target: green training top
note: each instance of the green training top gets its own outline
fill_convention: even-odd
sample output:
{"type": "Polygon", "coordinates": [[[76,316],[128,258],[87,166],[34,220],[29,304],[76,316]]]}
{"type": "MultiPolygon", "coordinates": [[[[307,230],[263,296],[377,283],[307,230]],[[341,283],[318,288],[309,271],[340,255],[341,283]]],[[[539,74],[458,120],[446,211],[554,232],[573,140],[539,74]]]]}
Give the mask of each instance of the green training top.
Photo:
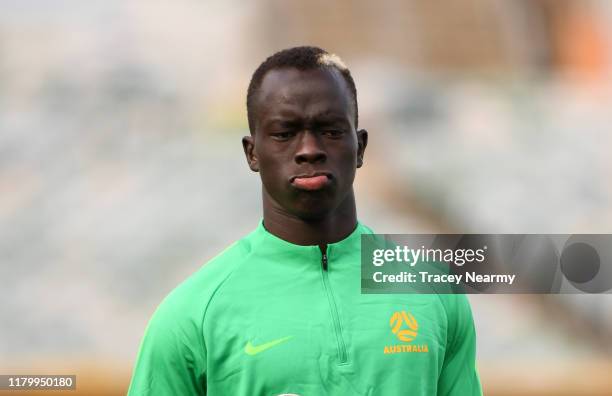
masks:
{"type": "Polygon", "coordinates": [[[128,395],[298,395],[302,396],[321,395],[451,395],[464,396],[481,395],[481,387],[475,364],[475,332],[469,303],[464,295],[411,294],[360,294],[360,235],[373,232],[361,223],[345,240],[327,245],[326,254],[317,246],[300,246],[285,241],[268,232],[261,221],[257,229],[222,252],[169,294],[159,306],[148,325],[141,345],[128,395]]]}

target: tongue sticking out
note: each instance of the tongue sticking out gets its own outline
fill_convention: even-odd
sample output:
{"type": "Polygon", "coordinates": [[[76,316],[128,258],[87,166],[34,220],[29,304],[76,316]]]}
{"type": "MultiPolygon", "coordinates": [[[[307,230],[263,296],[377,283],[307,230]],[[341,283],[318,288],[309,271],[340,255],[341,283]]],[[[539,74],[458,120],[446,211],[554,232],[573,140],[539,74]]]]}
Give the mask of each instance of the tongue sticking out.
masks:
{"type": "Polygon", "coordinates": [[[293,184],[295,187],[305,190],[317,190],[323,188],[328,181],[328,177],[324,175],[309,177],[299,177],[294,179],[293,184]]]}

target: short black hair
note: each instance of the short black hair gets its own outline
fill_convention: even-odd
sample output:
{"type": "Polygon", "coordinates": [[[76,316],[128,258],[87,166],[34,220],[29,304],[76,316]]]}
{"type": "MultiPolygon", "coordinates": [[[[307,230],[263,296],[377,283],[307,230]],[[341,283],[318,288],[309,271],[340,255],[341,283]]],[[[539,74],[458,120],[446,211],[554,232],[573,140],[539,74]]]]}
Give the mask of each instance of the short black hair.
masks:
{"type": "Polygon", "coordinates": [[[337,69],[343,77],[349,88],[353,97],[353,101],[355,114],[355,128],[357,128],[358,122],[358,116],[357,93],[355,84],[350,72],[340,59],[339,57],[320,48],[312,46],[300,46],[282,50],[268,57],[255,71],[250,82],[247,93],[247,113],[249,128],[252,135],[255,130],[256,107],[254,102],[264,77],[266,73],[274,69],[291,68],[295,68],[299,70],[308,70],[327,67],[337,69]]]}

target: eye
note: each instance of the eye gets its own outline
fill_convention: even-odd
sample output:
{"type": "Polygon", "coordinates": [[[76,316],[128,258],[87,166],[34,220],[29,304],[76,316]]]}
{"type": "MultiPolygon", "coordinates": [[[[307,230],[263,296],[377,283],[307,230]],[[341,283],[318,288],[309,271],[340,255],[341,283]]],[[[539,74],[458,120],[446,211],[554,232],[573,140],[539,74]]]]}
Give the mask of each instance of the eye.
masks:
{"type": "Polygon", "coordinates": [[[280,132],[272,133],[271,136],[274,140],[283,141],[283,140],[287,140],[294,136],[295,136],[295,132],[291,131],[282,131],[280,132]]]}
{"type": "Polygon", "coordinates": [[[322,135],[332,138],[337,138],[341,137],[344,133],[344,131],[340,129],[328,129],[322,131],[322,135]]]}

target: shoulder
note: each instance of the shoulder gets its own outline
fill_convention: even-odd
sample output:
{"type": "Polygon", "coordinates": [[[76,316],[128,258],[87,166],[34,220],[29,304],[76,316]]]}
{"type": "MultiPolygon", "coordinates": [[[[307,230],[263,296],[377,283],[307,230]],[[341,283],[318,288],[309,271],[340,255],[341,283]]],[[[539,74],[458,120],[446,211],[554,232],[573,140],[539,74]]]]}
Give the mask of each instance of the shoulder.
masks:
{"type": "Polygon", "coordinates": [[[468,314],[471,316],[471,310],[469,300],[465,294],[438,294],[441,303],[445,311],[449,321],[460,319],[464,316],[468,314]]]}
{"type": "Polygon", "coordinates": [[[200,394],[205,382],[207,348],[204,340],[202,327],[207,308],[216,293],[231,276],[233,272],[248,255],[248,244],[240,240],[229,247],[206,264],[172,291],[159,305],[149,322],[142,340],[129,391],[129,395],[148,394],[200,394]]]}
{"type": "Polygon", "coordinates": [[[471,308],[468,298],[465,294],[438,294],[438,296],[446,314],[449,342],[454,342],[461,338],[464,333],[474,331],[474,326],[471,308]]]}
{"type": "Polygon", "coordinates": [[[157,321],[167,321],[176,325],[187,320],[193,324],[200,326],[208,306],[215,295],[232,276],[234,272],[248,258],[251,248],[247,237],[234,243],[206,263],[202,267],[171,291],[158,306],[154,316],[157,321]]]}
{"type": "Polygon", "coordinates": [[[245,259],[248,255],[248,244],[243,240],[239,240],[212,259],[168,294],[158,306],[148,324],[142,341],[139,361],[169,361],[191,353],[196,357],[205,347],[203,336],[203,323],[206,312],[217,291],[230,279],[234,271],[245,259]]]}

